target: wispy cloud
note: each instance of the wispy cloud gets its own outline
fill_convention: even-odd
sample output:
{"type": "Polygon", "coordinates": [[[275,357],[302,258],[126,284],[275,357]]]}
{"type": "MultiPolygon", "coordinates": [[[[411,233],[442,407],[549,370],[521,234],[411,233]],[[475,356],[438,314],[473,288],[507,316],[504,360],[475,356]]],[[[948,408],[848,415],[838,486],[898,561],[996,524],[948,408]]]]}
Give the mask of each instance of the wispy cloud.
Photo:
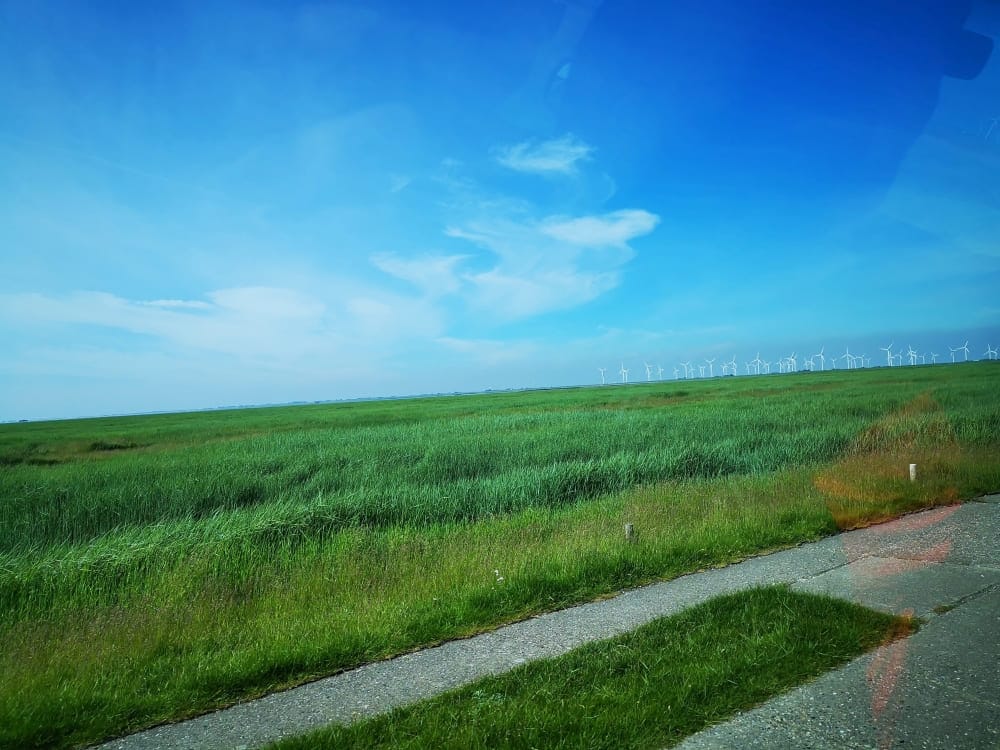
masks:
{"type": "Polygon", "coordinates": [[[578,162],[589,160],[593,151],[592,147],[570,133],[561,137],[540,142],[531,140],[498,148],[496,152],[496,159],[501,165],[516,171],[539,174],[558,174],[567,175],[576,172],[578,162]]]}
{"type": "Polygon", "coordinates": [[[631,209],[617,211],[598,216],[587,216],[575,218],[550,218],[541,227],[542,232],[551,237],[568,243],[585,247],[624,247],[633,238],[647,234],[653,230],[659,222],[659,216],[643,210],[631,209]]]}
{"type": "Polygon", "coordinates": [[[414,285],[430,296],[437,296],[457,292],[462,284],[456,273],[456,266],[470,256],[464,255],[432,256],[422,256],[414,258],[404,258],[392,252],[374,255],[371,260],[374,265],[384,272],[414,285]]]}
{"type": "Polygon", "coordinates": [[[18,322],[22,325],[53,324],[102,327],[152,337],[168,351],[203,351],[289,367],[320,357],[325,361],[348,352],[372,351],[377,345],[412,336],[435,337],[443,334],[443,324],[435,309],[424,301],[362,288],[331,290],[331,304],[298,290],[272,287],[241,287],[211,291],[201,300],[172,299],[147,301],[132,300],[104,292],[82,291],[60,296],[33,293],[0,295],[0,324],[18,322]]]}
{"type": "Polygon", "coordinates": [[[633,209],[606,214],[575,217],[549,217],[539,221],[496,219],[447,228],[446,232],[450,237],[466,240],[492,253],[495,262],[489,269],[459,274],[468,285],[468,301],[472,307],[489,310],[494,315],[508,319],[524,318],[552,311],[572,308],[590,301],[616,287],[621,281],[620,268],[635,255],[628,241],[651,231],[659,220],[655,214],[633,209]]]}

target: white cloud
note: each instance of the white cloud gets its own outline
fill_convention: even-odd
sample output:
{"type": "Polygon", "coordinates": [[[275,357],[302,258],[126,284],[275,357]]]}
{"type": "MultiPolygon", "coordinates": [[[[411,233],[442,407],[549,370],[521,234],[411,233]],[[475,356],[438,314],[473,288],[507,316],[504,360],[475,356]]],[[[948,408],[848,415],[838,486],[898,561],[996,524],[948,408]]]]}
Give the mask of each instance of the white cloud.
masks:
{"type": "Polygon", "coordinates": [[[572,308],[590,301],[617,286],[621,280],[618,271],[586,272],[569,265],[549,269],[541,268],[515,275],[496,269],[467,277],[475,289],[474,302],[476,306],[487,308],[507,318],[522,318],[552,311],[572,308]]]}
{"type": "Polygon", "coordinates": [[[390,192],[397,193],[405,189],[412,182],[413,178],[407,175],[393,174],[390,177],[390,192]]]}
{"type": "Polygon", "coordinates": [[[104,327],[160,339],[163,351],[200,351],[232,356],[238,359],[289,369],[350,353],[379,351],[379,347],[405,338],[418,337],[433,338],[443,333],[443,324],[436,309],[422,300],[397,296],[362,287],[347,286],[330,290],[331,304],[294,289],[266,287],[245,287],[216,290],[205,295],[207,300],[174,300],[134,301],[103,292],[83,291],[63,296],[35,294],[0,295],[0,323],[27,324],[62,324],[104,327]]]}
{"type": "Polygon", "coordinates": [[[142,301],[136,304],[146,305],[152,307],[178,309],[212,309],[210,304],[202,301],[171,299],[160,299],[162,300],[142,301]]]}
{"type": "Polygon", "coordinates": [[[516,171],[540,174],[572,174],[576,172],[578,162],[589,160],[593,151],[592,147],[570,133],[561,137],[540,142],[534,141],[527,141],[497,149],[496,159],[501,165],[516,171]]]}
{"type": "Polygon", "coordinates": [[[660,221],[658,216],[643,210],[630,209],[617,211],[599,216],[588,216],[569,219],[555,218],[547,220],[540,229],[543,233],[556,239],[572,244],[587,247],[623,247],[630,239],[650,233],[660,221]]]}
{"type": "Polygon", "coordinates": [[[392,253],[377,254],[371,258],[372,263],[382,271],[412,284],[431,296],[440,296],[458,291],[462,281],[456,276],[455,267],[470,256],[464,255],[436,256],[425,256],[414,258],[404,258],[392,253]]]}
{"type": "Polygon", "coordinates": [[[568,309],[590,301],[616,287],[621,281],[620,267],[635,255],[627,241],[653,230],[660,218],[643,210],[624,210],[608,214],[577,217],[551,217],[538,221],[520,221],[497,219],[448,228],[445,233],[451,237],[466,240],[488,250],[496,256],[495,263],[487,270],[465,273],[461,277],[469,286],[467,297],[471,306],[485,309],[502,318],[512,319],[532,316],[550,311],[568,309]]]}
{"type": "Polygon", "coordinates": [[[522,341],[507,341],[488,339],[468,339],[449,337],[439,337],[436,342],[446,348],[471,359],[479,364],[493,366],[498,364],[523,361],[528,357],[537,353],[539,346],[532,342],[522,341]]]}

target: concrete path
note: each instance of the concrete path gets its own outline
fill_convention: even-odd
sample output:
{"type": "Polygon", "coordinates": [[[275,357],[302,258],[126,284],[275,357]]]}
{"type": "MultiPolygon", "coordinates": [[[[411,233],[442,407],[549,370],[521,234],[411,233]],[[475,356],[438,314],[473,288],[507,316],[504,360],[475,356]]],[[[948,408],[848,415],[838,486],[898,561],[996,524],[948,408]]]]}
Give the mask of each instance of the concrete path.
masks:
{"type": "Polygon", "coordinates": [[[614,598],[547,614],[480,635],[360,668],[181,723],[158,727],[101,745],[109,750],[224,748],[254,748],[334,722],[348,722],[427,698],[485,676],[505,672],[527,661],[556,656],[588,642],[618,635],[659,617],[672,614],[717,595],[757,585],[786,583],[803,590],[819,591],[892,612],[910,611],[932,620],[915,636],[880,650],[738,718],[690,738],[683,748],[750,747],[889,747],[883,743],[905,739],[908,747],[996,747],[1000,724],[1000,495],[967,504],[932,510],[873,527],[623,593],[614,598]]]}

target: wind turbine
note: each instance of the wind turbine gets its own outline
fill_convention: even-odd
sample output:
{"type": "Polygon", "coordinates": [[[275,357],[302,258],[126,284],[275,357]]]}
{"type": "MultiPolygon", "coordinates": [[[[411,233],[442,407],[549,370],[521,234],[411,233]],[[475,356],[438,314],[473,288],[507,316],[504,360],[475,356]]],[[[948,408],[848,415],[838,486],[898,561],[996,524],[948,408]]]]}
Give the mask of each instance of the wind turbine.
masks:
{"type": "Polygon", "coordinates": [[[606,372],[606,368],[600,367],[602,368],[598,368],[601,374],[602,384],[602,385],[606,385],[606,380],[605,376],[606,372]]]}
{"type": "Polygon", "coordinates": [[[957,351],[964,351],[965,356],[965,360],[967,363],[969,354],[968,341],[961,347],[957,348],[957,351]]]}
{"type": "Polygon", "coordinates": [[[798,365],[796,356],[796,352],[793,352],[787,359],[789,366],[789,372],[794,372],[798,370],[798,365]]]}
{"type": "Polygon", "coordinates": [[[680,363],[684,369],[685,375],[685,379],[688,379],[694,376],[690,366],[690,361],[680,363]]]}
{"type": "Polygon", "coordinates": [[[886,347],[880,347],[880,349],[886,352],[887,356],[888,366],[891,367],[893,366],[893,362],[892,349],[893,343],[889,343],[891,344],[886,347]]]}
{"type": "Polygon", "coordinates": [[[651,382],[652,369],[653,369],[651,364],[644,362],[644,365],[646,370],[646,374],[647,382],[651,382]]]}
{"type": "Polygon", "coordinates": [[[673,371],[675,380],[679,379],[679,371],[677,367],[675,367],[673,371]]]}
{"type": "Polygon", "coordinates": [[[996,360],[998,355],[998,351],[996,349],[992,349],[988,343],[986,352],[984,354],[988,360],[996,360]]]}
{"type": "Polygon", "coordinates": [[[939,355],[935,353],[931,353],[932,360],[932,364],[936,364],[937,358],[939,355]]]}
{"type": "Polygon", "coordinates": [[[664,370],[661,365],[657,365],[658,374],[658,378],[661,382],[663,380],[663,376],[664,370]]]}
{"type": "Polygon", "coordinates": [[[700,365],[698,366],[699,370],[699,377],[704,379],[705,375],[705,365],[700,365]]]}
{"type": "Polygon", "coordinates": [[[752,362],[755,366],[755,370],[756,374],[760,375],[760,368],[763,363],[759,356],[759,351],[755,358],[752,362]]]}
{"type": "Polygon", "coordinates": [[[908,345],[907,355],[910,361],[910,366],[916,365],[917,353],[912,347],[908,345]]]}
{"type": "Polygon", "coordinates": [[[625,368],[622,362],[620,372],[622,379],[623,384],[627,384],[628,380],[629,370],[625,368]]]}
{"type": "Polygon", "coordinates": [[[955,355],[956,351],[959,351],[959,349],[954,349],[949,346],[949,350],[951,355],[951,359],[952,363],[955,363],[955,355]]]}
{"type": "Polygon", "coordinates": [[[814,357],[810,357],[803,360],[803,365],[808,371],[812,372],[815,366],[814,357]]]}
{"type": "Polygon", "coordinates": [[[770,374],[770,367],[771,363],[768,361],[763,361],[762,364],[764,368],[765,374],[770,374]]]}
{"type": "Polygon", "coordinates": [[[825,355],[824,357],[825,346],[822,346],[820,352],[812,356],[820,358],[821,367],[821,371],[825,370],[825,355]]]}
{"type": "Polygon", "coordinates": [[[847,369],[851,369],[854,365],[854,357],[850,354],[849,350],[849,346],[845,346],[845,354],[841,355],[840,359],[846,359],[847,363],[847,369]]]}
{"type": "Polygon", "coordinates": [[[738,375],[737,365],[736,360],[735,354],[728,366],[731,368],[731,374],[734,376],[738,375]]]}
{"type": "Polygon", "coordinates": [[[705,360],[709,367],[709,376],[714,378],[714,362],[716,361],[716,357],[711,359],[707,359],[705,360]]]}

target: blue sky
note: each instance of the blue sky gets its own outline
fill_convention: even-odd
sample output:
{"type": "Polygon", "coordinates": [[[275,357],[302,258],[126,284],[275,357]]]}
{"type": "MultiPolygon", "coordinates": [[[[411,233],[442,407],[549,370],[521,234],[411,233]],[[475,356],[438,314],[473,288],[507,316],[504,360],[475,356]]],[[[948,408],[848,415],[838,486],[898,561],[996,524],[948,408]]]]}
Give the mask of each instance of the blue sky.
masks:
{"type": "Polygon", "coordinates": [[[12,0],[0,11],[0,419],[49,418],[353,397],[593,383],[625,362],[635,380],[648,360],[672,375],[679,362],[830,351],[875,354],[888,343],[941,353],[969,338],[972,358],[1000,339],[1000,59],[989,43],[1000,33],[1000,3],[949,0],[833,2],[704,0],[653,5],[633,0],[513,0],[507,3],[294,2],[78,3],[12,0]]]}

